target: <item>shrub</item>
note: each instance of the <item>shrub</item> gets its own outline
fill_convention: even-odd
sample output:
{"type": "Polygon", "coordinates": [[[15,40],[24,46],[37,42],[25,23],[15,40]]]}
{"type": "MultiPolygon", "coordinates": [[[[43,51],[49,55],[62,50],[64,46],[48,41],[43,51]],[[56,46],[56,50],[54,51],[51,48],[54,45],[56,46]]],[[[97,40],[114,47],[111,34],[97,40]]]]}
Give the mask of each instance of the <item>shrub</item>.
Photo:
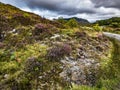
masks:
{"type": "Polygon", "coordinates": [[[52,36],[52,34],[58,31],[59,30],[55,29],[57,28],[52,25],[48,24],[44,24],[38,23],[40,24],[36,24],[34,30],[33,31],[33,35],[37,41],[38,40],[43,39],[47,37],[52,36]]]}
{"type": "Polygon", "coordinates": [[[17,14],[14,14],[11,20],[15,23],[17,24],[20,24],[24,26],[29,25],[33,25],[34,24],[34,20],[33,22],[29,16],[25,16],[19,13],[15,13],[17,14]],[[16,22],[17,22],[18,23],[16,23],[16,22]]]}
{"type": "Polygon", "coordinates": [[[79,38],[82,37],[86,37],[87,36],[86,32],[81,32],[77,31],[76,33],[75,31],[75,36],[79,38]]]}
{"type": "Polygon", "coordinates": [[[24,66],[25,73],[30,75],[34,75],[40,72],[42,70],[41,66],[43,65],[39,62],[38,62],[36,58],[32,57],[28,59],[25,63],[25,68],[24,66]]]}
{"type": "Polygon", "coordinates": [[[46,26],[43,24],[39,24],[35,25],[35,28],[33,33],[35,34],[33,35],[39,35],[44,32],[47,32],[48,31],[46,26]]]}
{"type": "Polygon", "coordinates": [[[68,44],[59,44],[61,45],[57,45],[48,50],[47,57],[48,59],[53,60],[58,60],[62,58],[66,55],[69,55],[70,54],[72,49],[71,48],[68,44]]]}
{"type": "Polygon", "coordinates": [[[8,19],[4,16],[0,15],[0,39],[3,40],[5,36],[6,32],[11,30],[11,26],[9,24],[8,19]]]}
{"type": "Polygon", "coordinates": [[[29,27],[18,27],[17,29],[13,29],[12,31],[7,33],[5,38],[5,42],[8,47],[12,47],[11,46],[18,48],[22,48],[26,46],[25,45],[33,43],[34,41],[32,37],[32,30],[31,29],[33,28],[29,27]]]}
{"type": "Polygon", "coordinates": [[[93,26],[94,30],[97,31],[102,32],[102,28],[98,25],[100,24],[97,24],[93,26]]]}
{"type": "Polygon", "coordinates": [[[73,18],[74,19],[70,19],[66,24],[68,27],[73,28],[78,26],[78,22],[73,18]]]}

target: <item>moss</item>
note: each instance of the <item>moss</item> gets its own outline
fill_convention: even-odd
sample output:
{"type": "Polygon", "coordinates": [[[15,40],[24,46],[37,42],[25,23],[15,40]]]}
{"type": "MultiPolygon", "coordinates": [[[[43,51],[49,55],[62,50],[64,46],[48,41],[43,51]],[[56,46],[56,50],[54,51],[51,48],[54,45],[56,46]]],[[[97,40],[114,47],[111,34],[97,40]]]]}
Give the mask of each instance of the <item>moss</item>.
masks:
{"type": "Polygon", "coordinates": [[[61,34],[66,35],[72,36],[76,33],[74,32],[77,31],[77,29],[62,29],[61,32],[61,34]]]}
{"type": "Polygon", "coordinates": [[[37,43],[34,44],[26,45],[26,49],[21,49],[15,52],[16,54],[16,59],[20,59],[20,60],[24,61],[29,57],[39,57],[44,58],[44,56],[45,56],[47,52],[47,47],[49,46],[45,45],[44,45],[37,43]]]}
{"type": "Polygon", "coordinates": [[[8,62],[1,62],[0,65],[0,73],[4,74],[15,73],[18,69],[19,71],[19,66],[16,61],[12,61],[8,62]]]}

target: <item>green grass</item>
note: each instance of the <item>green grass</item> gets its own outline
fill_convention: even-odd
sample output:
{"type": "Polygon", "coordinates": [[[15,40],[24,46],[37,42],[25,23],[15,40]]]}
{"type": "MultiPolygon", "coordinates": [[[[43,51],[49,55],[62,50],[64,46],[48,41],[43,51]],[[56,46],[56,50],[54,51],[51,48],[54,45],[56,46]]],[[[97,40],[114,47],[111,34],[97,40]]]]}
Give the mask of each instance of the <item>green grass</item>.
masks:
{"type": "Polygon", "coordinates": [[[46,45],[38,44],[40,43],[36,43],[34,44],[28,45],[26,46],[26,50],[22,49],[20,50],[15,52],[16,59],[17,58],[18,58],[24,61],[25,60],[30,57],[36,57],[37,59],[38,56],[41,57],[39,56],[44,57],[46,54],[47,50],[47,46],[46,45]]]}
{"type": "Polygon", "coordinates": [[[95,87],[91,87],[83,85],[79,86],[80,85],[73,85],[73,88],[70,90],[108,90],[104,87],[100,88],[100,89],[95,87]]]}
{"type": "Polygon", "coordinates": [[[103,67],[101,74],[102,73],[101,77],[98,83],[97,82],[97,87],[102,88],[102,87],[106,87],[107,90],[119,90],[120,88],[117,88],[120,83],[120,66],[119,68],[120,64],[120,42],[114,39],[111,39],[111,40],[113,43],[113,48],[111,56],[111,60],[110,58],[109,61],[106,65],[105,63],[104,69],[103,67]]]}

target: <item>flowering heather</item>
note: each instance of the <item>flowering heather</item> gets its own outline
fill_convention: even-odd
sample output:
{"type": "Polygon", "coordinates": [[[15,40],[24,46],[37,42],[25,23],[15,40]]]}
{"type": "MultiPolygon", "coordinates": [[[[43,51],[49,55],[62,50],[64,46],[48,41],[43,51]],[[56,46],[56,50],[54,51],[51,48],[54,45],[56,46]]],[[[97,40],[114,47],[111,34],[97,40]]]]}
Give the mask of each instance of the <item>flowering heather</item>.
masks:
{"type": "Polygon", "coordinates": [[[62,45],[57,45],[49,50],[47,55],[48,59],[53,60],[58,60],[62,58],[66,55],[69,55],[70,54],[72,50],[70,46],[67,44],[60,44],[62,45]]]}

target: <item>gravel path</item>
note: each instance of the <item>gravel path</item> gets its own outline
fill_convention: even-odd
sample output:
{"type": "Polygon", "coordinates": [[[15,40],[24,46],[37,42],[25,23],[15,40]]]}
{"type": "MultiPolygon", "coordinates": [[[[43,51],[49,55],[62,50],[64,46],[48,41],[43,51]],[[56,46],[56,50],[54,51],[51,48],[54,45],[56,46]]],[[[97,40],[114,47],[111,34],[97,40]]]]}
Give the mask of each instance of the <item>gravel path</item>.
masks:
{"type": "Polygon", "coordinates": [[[104,35],[118,40],[120,41],[120,34],[116,34],[107,32],[103,32],[104,35]]]}

